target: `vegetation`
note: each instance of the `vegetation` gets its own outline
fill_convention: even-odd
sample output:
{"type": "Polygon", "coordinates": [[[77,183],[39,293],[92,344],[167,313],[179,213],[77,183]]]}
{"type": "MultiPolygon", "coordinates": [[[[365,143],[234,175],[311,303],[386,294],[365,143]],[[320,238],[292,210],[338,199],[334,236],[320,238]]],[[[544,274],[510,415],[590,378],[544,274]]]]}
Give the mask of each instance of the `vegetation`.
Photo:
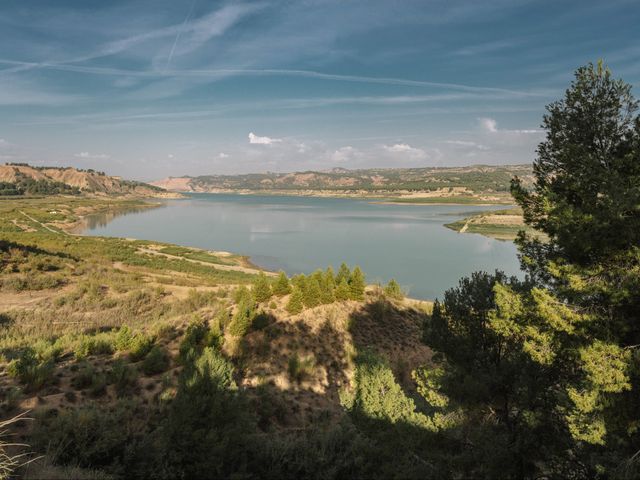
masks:
{"type": "Polygon", "coordinates": [[[389,201],[404,203],[437,203],[488,204],[513,203],[509,193],[510,181],[515,175],[532,182],[531,169],[530,165],[494,166],[480,166],[444,168],[399,168],[351,170],[343,169],[335,169],[331,171],[309,171],[293,173],[273,173],[238,175],[224,175],[192,177],[188,180],[192,189],[200,191],[218,191],[222,189],[230,191],[251,191],[263,193],[276,193],[309,195],[315,193],[334,195],[363,196],[382,198],[389,201]],[[406,196],[416,192],[427,193],[431,196],[406,196]]]}
{"type": "MultiPolygon", "coordinates": [[[[549,106],[543,124],[548,136],[539,148],[531,187],[516,177],[511,188],[527,225],[539,233],[519,232],[517,243],[526,278],[511,278],[500,272],[475,272],[432,306],[404,298],[397,281],[366,293],[364,275],[359,267],[321,270],[291,278],[216,270],[214,262],[196,262],[184,251],[158,252],[169,245],[70,236],[53,227],[74,211],[50,214],[37,201],[0,206],[0,268],[3,274],[2,294],[16,305],[0,315],[0,394],[4,413],[35,405],[33,429],[18,429],[53,468],[73,468],[74,477],[88,476],[175,478],[584,478],[630,479],[640,477],[640,396],[640,327],[640,195],[640,118],[629,86],[613,78],[606,68],[590,65],[579,69],[564,99],[549,106]],[[14,279],[25,277],[42,289],[14,288],[14,279]]],[[[36,461],[18,473],[44,478],[36,461]]],[[[3,473],[18,465],[1,449],[3,473]]]]}

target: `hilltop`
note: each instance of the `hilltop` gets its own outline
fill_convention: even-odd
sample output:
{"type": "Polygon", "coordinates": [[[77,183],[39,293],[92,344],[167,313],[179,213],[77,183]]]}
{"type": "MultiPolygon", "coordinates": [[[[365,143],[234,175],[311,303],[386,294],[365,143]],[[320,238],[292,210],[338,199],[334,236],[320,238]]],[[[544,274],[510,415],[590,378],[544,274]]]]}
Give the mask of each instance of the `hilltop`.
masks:
{"type": "Polygon", "coordinates": [[[168,192],[163,188],[141,182],[127,180],[89,169],[83,170],[70,167],[38,167],[25,164],[10,164],[0,165],[0,195],[5,196],[19,195],[56,194],[69,194],[74,195],[83,194],[153,197],[176,197],[175,193],[168,192]]]}
{"type": "Polygon", "coordinates": [[[233,175],[219,175],[171,177],[151,183],[171,191],[184,192],[290,194],[316,196],[347,196],[380,197],[395,201],[422,203],[458,201],[462,203],[510,203],[509,187],[512,178],[518,175],[526,186],[533,181],[531,165],[511,165],[499,166],[477,165],[468,167],[383,168],[351,170],[340,168],[324,171],[310,171],[287,173],[264,173],[233,175]]]}

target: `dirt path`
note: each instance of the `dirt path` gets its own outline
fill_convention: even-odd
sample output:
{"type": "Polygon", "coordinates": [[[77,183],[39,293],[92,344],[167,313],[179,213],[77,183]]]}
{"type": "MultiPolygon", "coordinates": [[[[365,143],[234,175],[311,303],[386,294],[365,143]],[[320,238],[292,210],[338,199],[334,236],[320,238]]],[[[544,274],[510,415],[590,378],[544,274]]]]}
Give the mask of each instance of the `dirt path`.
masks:
{"type": "Polygon", "coordinates": [[[19,211],[21,214],[31,221],[39,225],[43,228],[53,233],[57,234],[61,234],[62,233],[51,228],[22,211],[19,211]]]}
{"type": "Polygon", "coordinates": [[[177,260],[182,260],[210,267],[216,270],[230,271],[234,271],[252,274],[256,274],[263,272],[268,276],[277,276],[277,273],[239,266],[215,264],[208,262],[190,259],[175,255],[160,252],[155,250],[144,248],[139,248],[137,251],[149,254],[177,260]]]}

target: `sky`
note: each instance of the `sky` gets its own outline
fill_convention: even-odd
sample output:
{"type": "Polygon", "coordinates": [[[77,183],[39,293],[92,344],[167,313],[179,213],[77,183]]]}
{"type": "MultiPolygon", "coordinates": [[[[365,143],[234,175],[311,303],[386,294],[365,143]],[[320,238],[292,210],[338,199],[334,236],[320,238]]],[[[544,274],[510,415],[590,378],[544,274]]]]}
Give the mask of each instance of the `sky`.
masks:
{"type": "Polygon", "coordinates": [[[603,59],[617,77],[637,86],[640,79],[640,5],[637,0],[485,0],[481,1],[429,0],[260,0],[256,1],[170,0],[1,0],[0,5],[0,161],[91,168],[145,181],[167,176],[320,170],[338,168],[459,166],[477,164],[519,164],[534,161],[536,145],[545,137],[540,125],[547,104],[562,97],[577,66],[603,59]]]}

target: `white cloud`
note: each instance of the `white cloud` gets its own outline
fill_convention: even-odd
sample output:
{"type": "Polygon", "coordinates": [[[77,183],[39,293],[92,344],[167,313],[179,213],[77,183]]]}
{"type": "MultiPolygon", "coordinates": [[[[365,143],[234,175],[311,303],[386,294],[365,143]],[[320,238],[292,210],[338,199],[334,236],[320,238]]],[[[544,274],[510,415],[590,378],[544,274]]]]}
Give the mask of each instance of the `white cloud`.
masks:
{"type": "Polygon", "coordinates": [[[355,148],[351,146],[346,146],[338,149],[334,151],[331,155],[331,160],[337,163],[341,163],[355,160],[362,157],[362,152],[355,148]]]}
{"type": "Polygon", "coordinates": [[[282,142],[282,139],[277,138],[273,138],[266,136],[258,136],[251,132],[248,134],[249,144],[271,145],[282,142]]]}
{"type": "Polygon", "coordinates": [[[174,157],[174,155],[173,154],[169,154],[166,156],[170,159],[173,159],[174,157]]]}
{"type": "Polygon", "coordinates": [[[499,129],[496,120],[491,118],[479,118],[478,120],[482,129],[488,133],[499,133],[522,134],[536,134],[541,132],[541,130],[533,129],[517,129],[511,130],[499,129]]]}
{"type": "Polygon", "coordinates": [[[494,133],[498,132],[496,119],[495,120],[491,118],[479,118],[480,125],[483,130],[490,133],[494,133]]]}
{"type": "Polygon", "coordinates": [[[74,154],[74,157],[84,159],[106,159],[110,158],[110,156],[106,154],[92,154],[88,152],[84,151],[74,154]]]}
{"type": "Polygon", "coordinates": [[[222,152],[221,152],[218,154],[218,158],[223,159],[225,159],[229,157],[230,155],[226,153],[222,152]]]}
{"type": "Polygon", "coordinates": [[[383,145],[383,149],[390,153],[403,155],[415,160],[424,159],[428,158],[427,152],[419,148],[413,147],[405,143],[398,143],[400,144],[388,145],[383,145]]]}
{"type": "Polygon", "coordinates": [[[0,147],[8,146],[10,144],[4,139],[0,138],[0,147]]]}

